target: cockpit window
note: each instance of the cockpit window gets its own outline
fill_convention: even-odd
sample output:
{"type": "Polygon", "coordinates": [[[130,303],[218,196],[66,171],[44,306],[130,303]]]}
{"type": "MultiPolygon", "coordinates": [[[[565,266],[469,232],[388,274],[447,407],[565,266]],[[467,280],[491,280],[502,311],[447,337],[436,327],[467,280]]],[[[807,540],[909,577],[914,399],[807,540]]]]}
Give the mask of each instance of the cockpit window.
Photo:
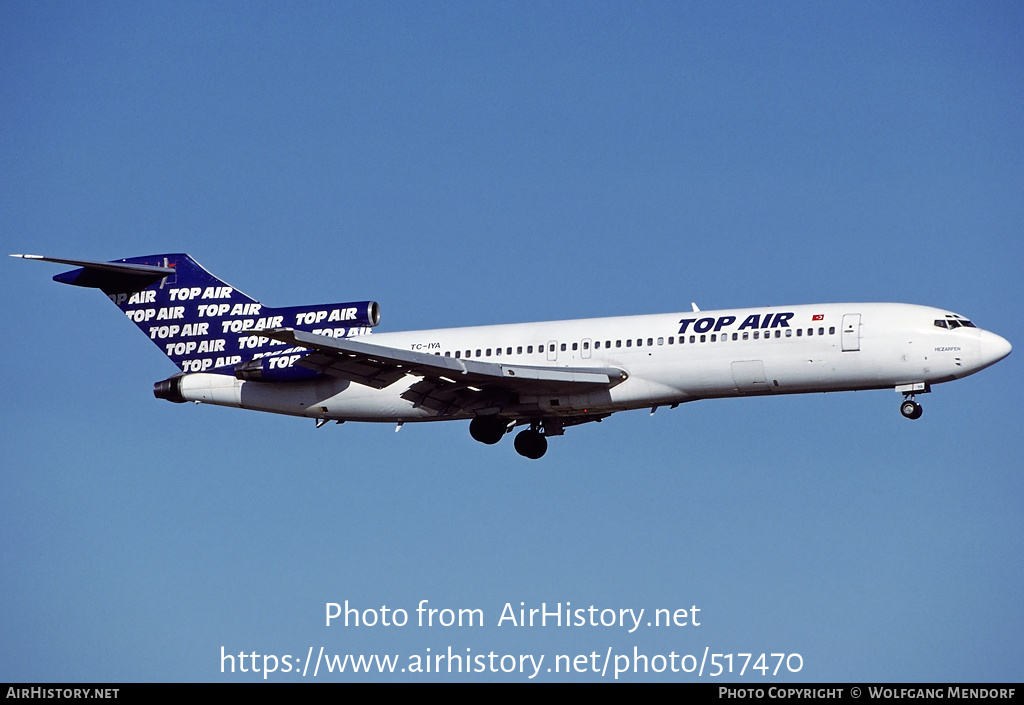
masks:
{"type": "Polygon", "coordinates": [[[952,330],[960,327],[977,328],[971,321],[960,316],[948,314],[944,319],[936,319],[933,324],[937,327],[944,328],[952,330]]]}

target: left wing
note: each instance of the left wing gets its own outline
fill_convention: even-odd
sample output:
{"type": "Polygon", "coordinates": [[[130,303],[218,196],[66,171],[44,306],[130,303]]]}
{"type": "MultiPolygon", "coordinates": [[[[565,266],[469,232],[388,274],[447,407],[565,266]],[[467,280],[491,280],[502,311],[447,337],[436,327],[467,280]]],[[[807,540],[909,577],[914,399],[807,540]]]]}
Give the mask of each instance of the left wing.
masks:
{"type": "Polygon", "coordinates": [[[541,367],[498,363],[441,356],[400,349],[349,339],[339,339],[287,328],[260,330],[257,334],[313,351],[295,363],[303,367],[381,390],[408,375],[422,378],[402,394],[403,398],[442,414],[498,406],[514,395],[574,395],[609,389],[628,379],[627,372],[617,368],[541,367]]]}

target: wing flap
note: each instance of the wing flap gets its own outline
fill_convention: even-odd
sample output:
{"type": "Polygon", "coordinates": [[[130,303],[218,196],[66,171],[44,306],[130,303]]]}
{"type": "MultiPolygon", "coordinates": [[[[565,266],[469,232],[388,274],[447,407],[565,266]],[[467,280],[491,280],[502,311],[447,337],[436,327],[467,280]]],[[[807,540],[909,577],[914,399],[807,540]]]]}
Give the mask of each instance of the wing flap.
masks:
{"type": "Polygon", "coordinates": [[[385,365],[373,360],[365,360],[357,356],[347,357],[341,357],[319,351],[315,351],[301,359],[297,364],[321,373],[349,380],[360,384],[378,389],[383,389],[407,375],[407,370],[398,367],[385,365]]]}

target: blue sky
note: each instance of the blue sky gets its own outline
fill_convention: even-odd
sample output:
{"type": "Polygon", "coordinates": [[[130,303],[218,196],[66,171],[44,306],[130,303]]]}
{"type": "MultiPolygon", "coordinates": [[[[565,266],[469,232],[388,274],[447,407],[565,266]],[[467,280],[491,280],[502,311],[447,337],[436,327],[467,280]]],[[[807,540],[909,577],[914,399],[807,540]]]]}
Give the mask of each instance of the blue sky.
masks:
{"type": "MultiPolygon", "coordinates": [[[[1020,345],[1024,148],[1024,14],[1016,3],[36,3],[0,5],[0,219],[6,250],[99,260],[183,250],[231,284],[272,306],[375,298],[388,330],[689,310],[840,301],[901,301],[950,308],[1020,345]]],[[[0,545],[0,681],[258,681],[263,674],[221,673],[220,653],[336,654],[535,654],[607,654],[800,653],[804,669],[790,676],[732,675],[748,685],[785,681],[1019,681],[1024,581],[1019,353],[968,380],[935,387],[918,422],[902,419],[892,391],[700,402],[671,411],[626,413],[566,432],[539,463],[470,440],[467,424],[314,426],[312,421],[157,401],[150,388],[175,370],[99,293],[52,283],[57,266],[6,260],[0,287],[5,320],[0,545]],[[701,608],[700,627],[498,627],[502,607],[521,603],[613,609],[701,608]],[[484,627],[324,627],[325,602],[371,608],[478,608],[484,627]]],[[[394,674],[393,680],[528,680],[524,674],[394,674]]],[[[543,673],[536,680],[611,680],[611,675],[543,673]]],[[[694,675],[648,672],[621,679],[694,680],[694,675]]],[[[267,680],[310,681],[291,672],[267,680]]]]}

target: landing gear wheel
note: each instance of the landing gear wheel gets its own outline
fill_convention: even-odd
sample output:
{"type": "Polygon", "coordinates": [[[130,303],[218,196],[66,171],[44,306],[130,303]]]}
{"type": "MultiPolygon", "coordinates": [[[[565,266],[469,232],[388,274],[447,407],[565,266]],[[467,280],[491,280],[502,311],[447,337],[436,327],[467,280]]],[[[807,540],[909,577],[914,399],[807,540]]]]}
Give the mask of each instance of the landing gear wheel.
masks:
{"type": "Polygon", "coordinates": [[[470,424],[470,434],[476,440],[482,443],[491,445],[499,442],[504,435],[508,425],[507,421],[496,416],[481,416],[473,419],[470,424]]]}
{"type": "Polygon", "coordinates": [[[905,400],[901,405],[900,411],[903,416],[909,419],[917,419],[921,417],[923,410],[920,404],[913,400],[905,400]]]}
{"type": "Polygon", "coordinates": [[[534,459],[539,459],[544,455],[547,449],[547,441],[545,437],[538,432],[533,430],[524,430],[515,436],[514,445],[517,453],[527,458],[534,459]]]}

